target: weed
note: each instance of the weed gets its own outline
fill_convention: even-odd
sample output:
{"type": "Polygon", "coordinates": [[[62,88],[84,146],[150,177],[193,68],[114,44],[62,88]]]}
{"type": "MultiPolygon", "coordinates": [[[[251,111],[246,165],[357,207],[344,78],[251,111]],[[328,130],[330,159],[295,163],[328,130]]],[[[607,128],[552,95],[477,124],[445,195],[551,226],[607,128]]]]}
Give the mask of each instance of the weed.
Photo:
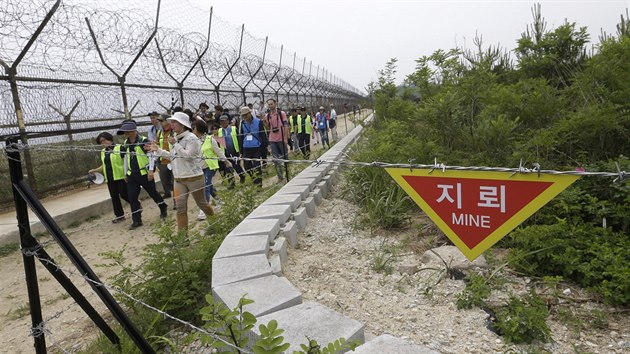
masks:
{"type": "Polygon", "coordinates": [[[550,337],[550,330],[546,322],[549,312],[543,300],[533,291],[527,295],[523,296],[522,299],[512,294],[506,307],[502,308],[497,311],[496,326],[507,341],[513,343],[530,343],[535,340],[546,342],[550,337]]]}
{"type": "Polygon", "coordinates": [[[101,218],[101,215],[93,215],[85,219],[85,222],[90,222],[98,220],[101,218]]]}
{"type": "Polygon", "coordinates": [[[375,248],[375,256],[372,262],[372,269],[380,273],[391,274],[393,270],[392,262],[396,259],[396,248],[386,245],[386,239],[383,239],[379,247],[375,248]]]}
{"type": "Polygon", "coordinates": [[[9,255],[20,249],[20,247],[19,243],[10,243],[8,244],[0,245],[0,257],[4,257],[9,255]]]}
{"type": "Polygon", "coordinates": [[[28,303],[23,303],[18,306],[15,310],[11,310],[7,312],[6,317],[7,317],[12,320],[20,319],[24,317],[30,313],[30,308],[28,303]]]}
{"type": "Polygon", "coordinates": [[[481,307],[485,305],[485,300],[491,293],[491,287],[486,283],[486,279],[482,276],[477,274],[472,273],[467,276],[465,289],[461,293],[456,295],[457,300],[456,304],[458,309],[470,309],[473,307],[481,307]]]}
{"type": "Polygon", "coordinates": [[[592,328],[603,330],[608,328],[608,315],[606,311],[599,310],[597,309],[593,309],[588,316],[590,320],[589,323],[592,328]]]}
{"type": "Polygon", "coordinates": [[[82,221],[78,220],[76,220],[74,221],[67,226],[69,228],[75,228],[79,227],[82,223],[82,221]]]}

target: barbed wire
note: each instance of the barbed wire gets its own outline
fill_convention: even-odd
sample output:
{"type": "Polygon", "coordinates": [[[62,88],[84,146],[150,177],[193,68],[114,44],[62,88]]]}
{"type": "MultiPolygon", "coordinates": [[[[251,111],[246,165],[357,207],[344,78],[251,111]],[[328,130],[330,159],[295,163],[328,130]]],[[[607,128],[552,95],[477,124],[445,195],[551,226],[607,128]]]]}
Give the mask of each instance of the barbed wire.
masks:
{"type": "MultiPolygon", "coordinates": [[[[628,172],[620,170],[619,165],[617,172],[593,172],[578,170],[569,171],[547,170],[541,169],[540,165],[534,163],[532,168],[526,168],[521,164],[518,168],[500,167],[478,166],[467,166],[447,165],[443,163],[438,163],[436,159],[433,164],[393,163],[377,161],[367,162],[344,160],[304,159],[285,159],[272,157],[267,159],[259,158],[233,157],[228,158],[208,157],[201,155],[181,156],[173,156],[167,157],[171,160],[180,158],[196,160],[215,160],[224,161],[229,160],[238,163],[238,161],[248,161],[266,163],[282,162],[283,163],[312,164],[316,166],[323,165],[380,168],[403,168],[411,170],[420,169],[440,170],[463,171],[502,172],[520,173],[525,174],[529,173],[559,175],[591,176],[592,177],[616,177],[615,181],[620,182],[628,178],[628,172]]],[[[9,146],[5,148],[8,152],[12,151],[35,150],[64,151],[76,151],[84,148],[81,146],[69,146],[49,148],[47,147],[23,145],[17,144],[17,146],[9,146]]],[[[92,151],[96,152],[97,150],[88,149],[84,151],[92,151]]],[[[127,152],[127,154],[138,154],[134,152],[127,152]]]]}
{"type": "MultiPolygon", "coordinates": [[[[47,259],[45,259],[35,255],[34,257],[40,261],[55,267],[68,275],[80,278],[93,285],[104,288],[108,290],[113,291],[123,296],[137,304],[142,306],[182,325],[195,331],[209,336],[216,341],[220,342],[229,347],[238,350],[242,353],[252,354],[253,353],[244,348],[239,347],[230,342],[223,339],[214,333],[210,332],[191,323],[176,317],[170,314],[140,300],[116,286],[103,282],[99,282],[92,279],[86,275],[83,275],[73,269],[67,269],[47,259]]],[[[46,330],[44,321],[35,328],[42,333],[46,330]]]]}
{"type": "MultiPolygon", "coordinates": [[[[20,81],[22,103],[26,122],[43,122],[58,115],[44,103],[61,100],[71,108],[80,96],[80,103],[73,116],[85,118],[103,117],[103,113],[120,108],[119,81],[104,65],[100,57],[117,73],[124,72],[152,33],[156,23],[157,1],[130,4],[123,2],[108,4],[108,9],[82,0],[63,1],[42,32],[20,63],[18,73],[35,81],[20,81]],[[73,92],[82,80],[87,83],[80,94],[73,92]],[[98,81],[111,87],[99,87],[89,81],[98,81]],[[90,25],[94,30],[94,38],[90,32],[90,25]]],[[[168,103],[173,96],[179,98],[177,86],[169,74],[181,79],[192,69],[183,88],[190,97],[195,96],[194,90],[203,90],[207,96],[214,95],[214,87],[208,88],[208,77],[216,84],[229,72],[219,91],[225,92],[224,100],[229,103],[230,89],[240,95],[244,84],[253,80],[264,87],[271,76],[285,77],[294,71],[290,63],[288,51],[283,52],[285,59],[280,66],[280,58],[262,58],[267,40],[253,35],[211,13],[210,8],[196,9],[186,1],[163,0],[156,34],[126,77],[125,83],[169,88],[155,91],[147,87],[136,93],[130,92],[130,102],[140,98],[138,109],[145,112],[154,110],[154,102],[168,103]],[[176,21],[176,15],[189,12],[199,21],[176,21]],[[162,60],[168,63],[168,71],[162,66],[162,60]],[[242,33],[244,42],[239,47],[239,38],[242,33]],[[238,64],[230,69],[226,62],[238,64]],[[147,99],[150,91],[157,96],[147,99]]],[[[17,57],[53,4],[53,0],[38,0],[27,2],[16,0],[3,0],[0,9],[0,58],[9,65],[17,57]]],[[[341,89],[353,94],[359,91],[349,85],[331,82],[322,77],[312,77],[322,83],[322,96],[331,96],[341,89]]],[[[252,99],[254,93],[264,91],[271,94],[280,87],[271,82],[267,90],[248,88],[247,92],[252,99]]],[[[195,104],[206,101],[206,99],[195,99],[195,104]]],[[[302,72],[295,72],[294,77],[302,77],[302,72]]],[[[18,126],[14,120],[7,121],[18,126]]]]}

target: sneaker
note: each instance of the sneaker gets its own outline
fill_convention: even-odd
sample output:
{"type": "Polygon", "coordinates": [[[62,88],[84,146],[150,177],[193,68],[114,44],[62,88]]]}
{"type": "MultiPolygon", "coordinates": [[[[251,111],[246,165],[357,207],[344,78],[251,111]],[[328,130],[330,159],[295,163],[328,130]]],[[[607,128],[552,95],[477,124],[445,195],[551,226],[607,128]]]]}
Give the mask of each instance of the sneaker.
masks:
{"type": "Polygon", "coordinates": [[[200,220],[205,220],[207,217],[205,213],[204,214],[203,210],[200,210],[198,215],[196,219],[202,221],[200,220]]]}
{"type": "Polygon", "coordinates": [[[137,228],[142,226],[143,225],[142,222],[133,222],[129,228],[129,230],[133,230],[137,228]]]}
{"type": "Polygon", "coordinates": [[[119,223],[125,220],[125,216],[119,216],[121,217],[117,217],[111,221],[113,222],[111,223],[117,224],[115,223],[119,223]]]}
{"type": "Polygon", "coordinates": [[[167,204],[163,203],[161,204],[159,204],[160,212],[160,217],[161,219],[165,219],[167,216],[167,212],[168,208],[167,204]]]}

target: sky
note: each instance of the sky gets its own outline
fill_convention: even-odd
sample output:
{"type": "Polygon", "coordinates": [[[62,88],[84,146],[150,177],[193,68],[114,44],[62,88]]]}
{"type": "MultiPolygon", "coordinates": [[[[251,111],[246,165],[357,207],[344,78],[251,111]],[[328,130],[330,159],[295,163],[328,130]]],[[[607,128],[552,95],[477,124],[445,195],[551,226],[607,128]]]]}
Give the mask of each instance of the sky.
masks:
{"type": "MultiPolygon", "coordinates": [[[[259,37],[268,36],[271,43],[284,45],[287,49],[326,69],[363,92],[368,83],[375,80],[378,72],[390,58],[398,58],[398,70],[397,79],[399,83],[414,70],[415,60],[438,49],[448,50],[457,46],[471,48],[476,34],[482,35],[484,45],[499,45],[510,50],[515,48],[517,40],[528,24],[532,24],[532,1],[448,1],[408,1],[298,0],[284,1],[274,0],[262,1],[228,0],[211,1],[203,0],[189,0],[192,4],[206,8],[211,4],[217,16],[234,24],[244,24],[247,31],[259,37]]],[[[556,28],[566,20],[588,28],[592,43],[597,43],[601,29],[610,34],[614,34],[621,15],[626,13],[630,0],[562,1],[541,0],[542,14],[546,21],[548,29],[556,28]]]]}

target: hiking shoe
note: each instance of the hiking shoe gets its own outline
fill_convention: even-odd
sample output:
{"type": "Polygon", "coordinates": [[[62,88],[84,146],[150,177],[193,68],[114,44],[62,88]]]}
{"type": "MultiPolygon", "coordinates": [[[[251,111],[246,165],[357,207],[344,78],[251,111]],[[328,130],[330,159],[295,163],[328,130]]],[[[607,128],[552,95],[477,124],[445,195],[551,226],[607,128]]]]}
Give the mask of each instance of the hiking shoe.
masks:
{"type": "Polygon", "coordinates": [[[138,228],[144,225],[143,224],[142,222],[133,222],[129,228],[129,230],[133,230],[138,228]]]}
{"type": "Polygon", "coordinates": [[[207,217],[205,213],[204,214],[203,210],[200,210],[198,215],[196,219],[202,221],[200,220],[205,220],[207,217]]]}
{"type": "Polygon", "coordinates": [[[119,216],[121,217],[117,217],[111,221],[113,222],[111,223],[117,224],[115,223],[119,223],[125,220],[125,216],[119,216]]]}
{"type": "Polygon", "coordinates": [[[165,219],[167,216],[167,212],[168,208],[167,204],[163,203],[159,205],[160,209],[160,217],[161,219],[165,219]]]}

